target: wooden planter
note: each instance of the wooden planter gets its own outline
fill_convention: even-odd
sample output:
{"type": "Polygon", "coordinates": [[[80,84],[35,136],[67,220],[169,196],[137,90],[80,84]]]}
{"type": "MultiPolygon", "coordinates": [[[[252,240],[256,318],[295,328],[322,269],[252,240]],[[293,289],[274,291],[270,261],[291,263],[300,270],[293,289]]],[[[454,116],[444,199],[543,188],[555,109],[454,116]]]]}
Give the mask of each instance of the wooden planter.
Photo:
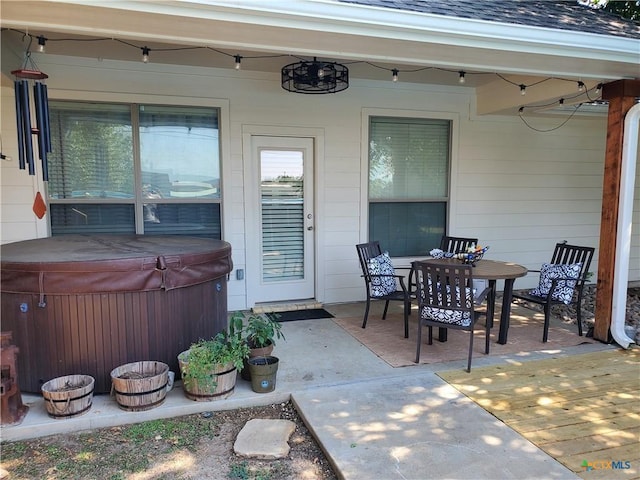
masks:
{"type": "Polygon", "coordinates": [[[155,361],[141,361],[123,365],[111,371],[112,391],[120,408],[129,411],[144,411],[156,407],[164,402],[168,388],[168,376],[169,368],[167,364],[155,361]]]}
{"type": "Polygon", "coordinates": [[[212,382],[207,382],[207,385],[200,385],[197,380],[185,378],[185,372],[188,372],[188,351],[184,351],[178,356],[178,360],[182,377],[184,395],[190,399],[196,401],[212,401],[226,398],[230,396],[234,393],[237,377],[237,370],[232,362],[222,365],[212,365],[210,374],[212,382]],[[215,387],[211,385],[215,382],[215,387]]]}
{"type": "Polygon", "coordinates": [[[85,413],[91,408],[95,381],[93,377],[86,375],[70,375],[56,378],[55,378],[43,384],[41,389],[45,402],[47,412],[52,418],[59,419],[71,418],[85,413]]]}

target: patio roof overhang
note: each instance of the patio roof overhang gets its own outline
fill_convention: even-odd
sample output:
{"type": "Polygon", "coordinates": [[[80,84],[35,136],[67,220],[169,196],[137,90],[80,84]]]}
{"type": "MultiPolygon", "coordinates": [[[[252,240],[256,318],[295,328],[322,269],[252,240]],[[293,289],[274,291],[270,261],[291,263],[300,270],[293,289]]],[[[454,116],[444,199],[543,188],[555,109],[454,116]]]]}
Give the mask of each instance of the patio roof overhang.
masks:
{"type": "MultiPolygon", "coordinates": [[[[545,82],[543,87],[529,89],[526,104],[540,103],[566,96],[575,96],[577,81],[583,81],[589,87],[614,80],[635,78],[639,75],[640,39],[457,18],[322,0],[298,0],[292,2],[245,0],[241,2],[196,0],[96,2],[89,0],[3,2],[1,27],[20,29],[36,35],[116,38],[149,46],[151,50],[179,46],[208,47],[249,58],[269,55],[314,56],[345,62],[363,62],[353,65],[351,77],[362,79],[390,79],[390,68],[408,71],[427,67],[419,72],[400,74],[408,82],[458,85],[458,70],[467,71],[467,86],[476,88],[478,114],[515,113],[524,102],[517,84],[532,84],[544,78],[562,78],[545,82]],[[498,77],[496,73],[506,76],[515,84],[510,85],[498,77]],[[371,67],[365,62],[376,63],[389,69],[371,67]]],[[[110,44],[81,45],[61,42],[46,46],[53,54],[70,55],[133,60],[139,58],[135,51],[110,44]]],[[[154,62],[233,68],[233,62],[224,57],[212,58],[211,50],[164,52],[152,55],[154,62]]],[[[277,73],[285,62],[283,58],[244,61],[243,68],[277,73]]]]}
{"type": "MultiPolygon", "coordinates": [[[[241,1],[179,0],[121,1],[96,4],[93,0],[10,1],[2,4],[1,27],[25,30],[31,35],[56,34],[65,36],[117,38],[158,49],[168,46],[200,46],[225,50],[230,55],[287,55],[307,57],[325,57],[342,62],[357,61],[352,77],[362,80],[390,78],[384,69],[365,69],[368,61],[406,70],[433,67],[411,75],[412,82],[458,85],[458,70],[469,72],[467,86],[476,88],[476,114],[516,114],[523,102],[517,83],[542,85],[527,93],[526,104],[543,104],[568,96],[575,96],[577,82],[582,81],[589,88],[601,83],[624,82],[624,93],[614,92],[609,99],[614,105],[609,113],[600,245],[616,245],[616,230],[620,197],[623,118],[640,95],[640,39],[449,17],[322,0],[298,0],[291,2],[248,0],[241,1]],[[509,78],[511,85],[495,74],[509,78]]],[[[611,322],[615,249],[600,249],[598,308],[596,319],[596,338],[605,341],[611,322]]],[[[56,54],[134,60],[141,53],[115,48],[112,43],[78,51],[76,42],[60,42],[56,54]]],[[[171,52],[156,61],[176,64],[234,68],[228,58],[214,60],[200,50],[171,52]]],[[[255,62],[261,72],[280,72],[283,58],[255,62]]]]}

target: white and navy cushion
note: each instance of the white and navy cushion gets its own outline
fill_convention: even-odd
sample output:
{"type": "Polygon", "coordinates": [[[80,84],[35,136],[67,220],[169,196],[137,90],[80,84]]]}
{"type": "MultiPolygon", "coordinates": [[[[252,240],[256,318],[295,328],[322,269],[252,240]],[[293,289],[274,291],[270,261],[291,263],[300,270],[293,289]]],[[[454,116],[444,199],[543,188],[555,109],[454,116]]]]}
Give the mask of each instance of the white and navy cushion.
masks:
{"type": "MultiPolygon", "coordinates": [[[[458,325],[466,327],[471,325],[472,321],[472,317],[469,311],[464,312],[456,310],[427,306],[423,306],[421,313],[421,318],[427,319],[443,323],[458,325]]],[[[465,290],[465,296],[466,308],[471,308],[473,300],[473,290],[467,287],[465,290]]],[[[437,285],[437,293],[440,303],[442,300],[442,294],[440,285],[437,285]]],[[[449,286],[447,284],[447,299],[450,304],[451,301],[451,294],[449,286]]],[[[427,286],[431,295],[432,293],[433,285],[429,278],[427,286]]],[[[456,295],[460,298],[459,288],[461,287],[456,287],[456,295]]]]}
{"type": "Polygon", "coordinates": [[[381,297],[392,293],[397,290],[397,286],[394,269],[388,251],[381,254],[368,260],[368,268],[371,278],[370,293],[372,297],[381,297]],[[374,276],[376,275],[383,275],[381,276],[374,276]]]}
{"type": "Polygon", "coordinates": [[[540,297],[547,297],[552,285],[552,280],[557,279],[564,279],[558,281],[551,296],[552,300],[559,301],[567,304],[571,303],[575,287],[581,271],[582,263],[570,264],[552,264],[544,263],[541,268],[540,273],[540,278],[538,287],[528,292],[532,295],[540,297]]]}

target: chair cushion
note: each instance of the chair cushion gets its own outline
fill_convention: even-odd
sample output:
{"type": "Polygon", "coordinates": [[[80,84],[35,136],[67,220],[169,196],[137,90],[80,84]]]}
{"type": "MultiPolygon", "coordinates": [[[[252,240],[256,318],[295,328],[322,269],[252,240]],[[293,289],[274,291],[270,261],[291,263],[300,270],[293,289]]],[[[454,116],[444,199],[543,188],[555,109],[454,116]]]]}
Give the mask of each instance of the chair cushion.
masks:
{"type": "Polygon", "coordinates": [[[582,268],[582,263],[570,264],[551,264],[545,263],[541,266],[539,283],[538,287],[528,292],[532,295],[540,297],[546,297],[550,291],[553,279],[576,279],[574,280],[559,280],[551,296],[552,300],[560,301],[566,304],[572,303],[573,293],[582,268]]]}
{"type": "Polygon", "coordinates": [[[395,271],[388,252],[385,252],[368,260],[369,275],[390,275],[381,277],[377,276],[371,276],[370,293],[372,297],[382,297],[397,291],[397,285],[395,277],[395,271]]]}
{"type": "Polygon", "coordinates": [[[458,325],[467,327],[471,325],[471,314],[467,311],[464,312],[460,311],[434,307],[424,306],[421,312],[421,318],[447,324],[458,325]]]}
{"type": "MultiPolygon", "coordinates": [[[[470,326],[472,321],[470,312],[465,312],[443,308],[434,307],[424,305],[420,313],[422,319],[436,321],[442,323],[464,326],[465,327],[470,326]]],[[[470,308],[472,304],[472,300],[474,293],[471,288],[465,288],[465,293],[466,307],[470,308]]],[[[449,287],[447,284],[447,301],[451,303],[451,292],[449,287]]],[[[441,302],[442,298],[441,295],[442,295],[440,286],[438,283],[438,296],[441,302]]],[[[428,284],[428,288],[431,289],[433,285],[429,279],[428,284]]],[[[456,292],[459,298],[459,287],[456,287],[456,292]]]]}

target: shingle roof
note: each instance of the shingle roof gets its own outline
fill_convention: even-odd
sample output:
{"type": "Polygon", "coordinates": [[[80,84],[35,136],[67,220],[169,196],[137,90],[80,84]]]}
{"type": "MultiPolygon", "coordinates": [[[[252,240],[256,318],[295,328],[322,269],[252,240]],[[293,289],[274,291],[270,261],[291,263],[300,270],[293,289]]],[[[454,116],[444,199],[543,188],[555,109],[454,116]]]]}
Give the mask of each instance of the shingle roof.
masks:
{"type": "Polygon", "coordinates": [[[640,38],[640,23],[619,16],[602,10],[596,10],[580,4],[576,0],[556,1],[509,0],[337,0],[342,3],[348,3],[452,17],[473,19],[501,23],[541,27],[562,30],[577,31],[605,35],[635,38],[640,38]]]}

